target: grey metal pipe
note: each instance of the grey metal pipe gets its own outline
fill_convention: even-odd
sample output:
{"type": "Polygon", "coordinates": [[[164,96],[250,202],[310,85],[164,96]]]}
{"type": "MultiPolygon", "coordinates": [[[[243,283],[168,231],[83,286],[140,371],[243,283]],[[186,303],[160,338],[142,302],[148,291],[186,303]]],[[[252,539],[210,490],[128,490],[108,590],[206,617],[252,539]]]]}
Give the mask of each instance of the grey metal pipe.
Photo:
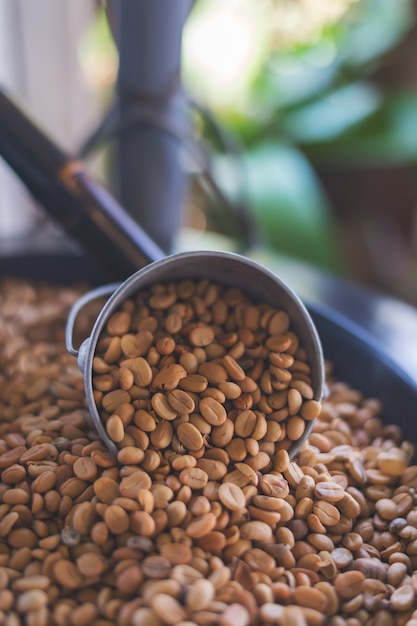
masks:
{"type": "Polygon", "coordinates": [[[119,50],[119,70],[117,82],[117,103],[120,129],[115,144],[115,194],[130,214],[165,252],[170,252],[180,225],[182,204],[186,187],[186,175],[181,165],[181,139],[188,131],[187,113],[181,85],[180,67],[182,31],[186,17],[192,5],[192,0],[114,0],[115,16],[114,31],[119,50]]]}

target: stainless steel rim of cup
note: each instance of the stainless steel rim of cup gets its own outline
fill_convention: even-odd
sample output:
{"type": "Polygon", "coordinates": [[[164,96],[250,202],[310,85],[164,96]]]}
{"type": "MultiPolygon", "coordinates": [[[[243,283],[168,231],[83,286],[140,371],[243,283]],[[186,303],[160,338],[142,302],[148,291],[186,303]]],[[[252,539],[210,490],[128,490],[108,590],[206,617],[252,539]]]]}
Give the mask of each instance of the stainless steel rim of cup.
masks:
{"type": "MultiPolygon", "coordinates": [[[[319,337],[314,324],[306,308],[294,291],[273,273],[255,261],[234,253],[218,251],[196,252],[192,251],[171,255],[159,261],[154,262],[132,275],[121,284],[109,298],[97,318],[90,336],[80,348],[79,363],[84,372],[84,384],[88,406],[95,426],[100,437],[110,451],[117,455],[118,448],[107,434],[94,401],[92,379],[92,365],[97,343],[103,328],[112,313],[118,309],[124,301],[134,293],[157,282],[189,278],[207,278],[222,284],[240,288],[257,301],[266,303],[278,308],[286,310],[291,319],[293,329],[299,337],[307,353],[312,373],[312,384],[315,400],[321,401],[324,387],[324,361],[319,337]]],[[[308,423],[301,439],[295,442],[288,451],[291,458],[299,451],[309,435],[314,424],[314,421],[308,423]]]]}

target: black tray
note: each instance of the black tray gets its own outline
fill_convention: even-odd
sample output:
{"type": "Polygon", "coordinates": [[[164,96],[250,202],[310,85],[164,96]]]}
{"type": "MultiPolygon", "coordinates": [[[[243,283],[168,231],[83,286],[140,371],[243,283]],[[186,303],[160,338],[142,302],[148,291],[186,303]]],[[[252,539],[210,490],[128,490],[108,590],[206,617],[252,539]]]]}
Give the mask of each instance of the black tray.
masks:
{"type": "Polygon", "coordinates": [[[386,424],[397,424],[401,429],[405,438],[417,445],[417,386],[404,370],[385,353],[371,335],[345,316],[326,307],[327,306],[307,305],[321,339],[324,355],[334,366],[334,372],[338,379],[346,382],[354,388],[362,392],[364,396],[378,398],[383,404],[382,416],[386,424]]]}

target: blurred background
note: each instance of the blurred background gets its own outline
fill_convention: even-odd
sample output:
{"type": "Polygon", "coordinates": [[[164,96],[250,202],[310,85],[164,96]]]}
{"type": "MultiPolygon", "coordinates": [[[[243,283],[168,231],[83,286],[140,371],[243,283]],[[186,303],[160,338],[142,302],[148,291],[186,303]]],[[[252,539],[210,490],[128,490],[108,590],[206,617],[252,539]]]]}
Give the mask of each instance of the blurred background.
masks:
{"type": "MultiPolygon", "coordinates": [[[[189,4],[182,31],[181,54],[181,78],[188,121],[182,138],[178,129],[167,129],[181,141],[180,163],[188,181],[178,203],[178,227],[168,248],[220,247],[241,250],[258,249],[295,263],[299,262],[417,305],[417,1],[407,0],[197,0],[189,4]]],[[[115,129],[108,124],[115,99],[120,56],[114,37],[116,31],[114,3],[91,0],[0,0],[0,82],[25,104],[48,133],[66,150],[83,156],[89,168],[120,197],[115,174],[115,129]]],[[[5,164],[0,161],[0,250],[7,251],[19,241],[35,241],[37,233],[60,238],[60,232],[46,217],[5,164]]]]}

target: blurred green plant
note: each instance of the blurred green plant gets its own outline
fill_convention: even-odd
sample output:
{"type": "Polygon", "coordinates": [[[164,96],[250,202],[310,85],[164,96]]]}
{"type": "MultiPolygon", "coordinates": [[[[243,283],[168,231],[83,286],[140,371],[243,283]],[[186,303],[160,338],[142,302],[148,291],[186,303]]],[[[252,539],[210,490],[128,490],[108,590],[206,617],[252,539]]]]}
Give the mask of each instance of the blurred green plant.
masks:
{"type": "MultiPolygon", "coordinates": [[[[396,49],[415,23],[415,3],[411,0],[227,0],[196,0],[184,29],[182,66],[184,87],[198,104],[195,128],[196,142],[207,147],[212,177],[236,211],[223,211],[221,196],[205,196],[208,228],[225,232],[241,246],[244,211],[248,213],[246,231],[256,230],[263,244],[272,250],[339,273],[344,272],[344,261],[332,205],[316,171],[327,165],[343,167],[378,167],[417,162],[417,92],[385,90],[374,78],[376,72],[396,49]]],[[[105,7],[100,6],[96,21],[80,43],[79,53],[86,80],[101,93],[104,107],[110,102],[117,72],[117,52],[106,18],[105,7]]],[[[246,239],[251,246],[259,239],[250,231],[246,239]]],[[[205,195],[195,194],[201,204],[205,195]]]]}
{"type": "MultiPolygon", "coordinates": [[[[375,71],[404,38],[416,20],[412,0],[368,0],[346,1],[271,0],[247,1],[198,0],[188,21],[184,34],[183,66],[185,86],[198,99],[204,102],[219,122],[241,145],[245,197],[253,218],[265,242],[275,250],[337,272],[344,271],[332,208],[316,173],[316,167],[328,164],[357,167],[407,163],[417,160],[417,93],[396,93],[382,88],[373,78],[375,71]],[[308,12],[320,8],[322,21],[308,19],[308,12]],[[296,27],[311,23],[311,29],[296,27]]],[[[219,148],[210,124],[202,124],[200,139],[208,143],[214,154],[214,169],[225,190],[232,196],[237,194],[237,181],[227,153],[219,148]]]]}

